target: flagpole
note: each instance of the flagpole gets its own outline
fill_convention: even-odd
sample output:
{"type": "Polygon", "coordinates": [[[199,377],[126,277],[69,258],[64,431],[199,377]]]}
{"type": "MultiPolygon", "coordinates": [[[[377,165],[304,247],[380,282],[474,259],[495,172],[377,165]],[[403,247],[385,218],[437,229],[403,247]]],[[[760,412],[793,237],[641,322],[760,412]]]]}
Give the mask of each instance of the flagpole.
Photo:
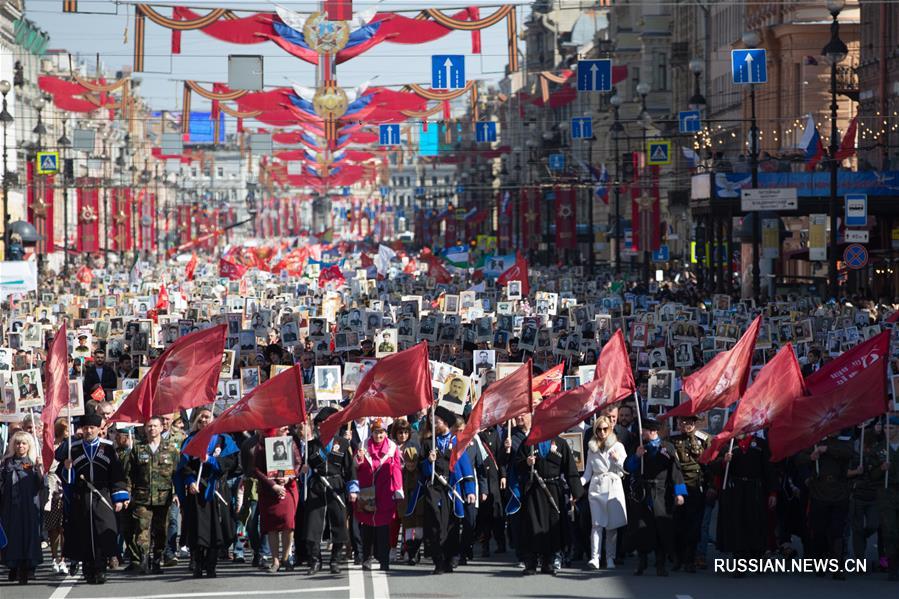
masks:
{"type": "MultiPolygon", "coordinates": [[[[726,488],[727,480],[729,475],[730,461],[729,459],[726,464],[725,471],[722,483],[722,494],[726,488]]],[[[730,440],[730,443],[728,451],[729,454],[732,454],[734,444],[734,440],[733,436],[730,440]]]]}
{"type": "MultiPolygon", "coordinates": [[[[436,421],[436,402],[432,402],[431,407],[431,422],[432,444],[432,451],[436,452],[437,448],[436,421]]],[[[433,485],[435,478],[436,466],[436,462],[431,462],[431,485],[433,485]]]]}
{"type": "Polygon", "coordinates": [[[885,441],[886,459],[887,469],[885,473],[885,477],[884,488],[887,489],[889,481],[890,459],[890,416],[889,411],[886,412],[885,433],[885,441]]]}
{"type": "MultiPolygon", "coordinates": [[[[638,426],[638,431],[639,441],[641,446],[643,445],[642,434],[643,430],[642,428],[641,405],[640,399],[639,392],[635,391],[636,406],[636,410],[638,426]]],[[[642,476],[644,468],[643,456],[640,456],[640,472],[642,476]]]]}
{"type": "MultiPolygon", "coordinates": [[[[42,452],[37,450],[41,446],[38,444],[38,440],[34,431],[37,429],[36,424],[34,419],[33,408],[29,408],[29,417],[31,422],[32,430],[31,434],[36,450],[37,458],[42,462],[42,452]]],[[[49,466],[44,465],[45,470],[49,466]]]]}
{"type": "Polygon", "coordinates": [[[861,427],[859,452],[860,458],[859,465],[859,469],[863,469],[864,465],[864,451],[865,429],[864,423],[861,427]]]}

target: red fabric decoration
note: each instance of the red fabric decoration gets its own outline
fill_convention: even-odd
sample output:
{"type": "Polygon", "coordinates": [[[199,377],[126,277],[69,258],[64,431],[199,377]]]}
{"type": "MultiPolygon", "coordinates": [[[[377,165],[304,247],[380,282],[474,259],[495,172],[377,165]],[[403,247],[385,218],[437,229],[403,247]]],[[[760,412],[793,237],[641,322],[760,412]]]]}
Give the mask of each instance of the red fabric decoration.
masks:
{"type": "Polygon", "coordinates": [[[560,249],[575,249],[577,244],[576,225],[576,199],[574,189],[567,187],[557,187],[555,190],[555,201],[556,247],[560,249]]]}

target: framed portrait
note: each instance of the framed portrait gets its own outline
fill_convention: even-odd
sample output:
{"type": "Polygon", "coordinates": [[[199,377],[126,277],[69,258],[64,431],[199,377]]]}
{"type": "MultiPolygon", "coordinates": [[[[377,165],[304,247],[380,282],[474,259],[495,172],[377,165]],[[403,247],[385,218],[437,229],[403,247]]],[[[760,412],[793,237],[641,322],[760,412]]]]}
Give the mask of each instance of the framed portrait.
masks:
{"type": "Polygon", "coordinates": [[[410,344],[416,343],[416,335],[417,323],[415,318],[407,316],[399,319],[397,330],[397,341],[410,344]]]}
{"type": "Polygon", "coordinates": [[[398,346],[398,330],[391,328],[389,329],[385,329],[377,333],[375,337],[375,355],[379,358],[396,353],[398,346]]]}
{"type": "Polygon", "coordinates": [[[226,401],[229,406],[241,399],[241,379],[230,379],[225,381],[225,387],[224,394],[226,401]]]}
{"type": "Polygon", "coordinates": [[[668,407],[673,407],[674,403],[674,371],[668,370],[659,370],[652,373],[649,380],[648,393],[648,405],[658,405],[668,407]]]}
{"type": "Polygon", "coordinates": [[[286,347],[293,347],[299,344],[299,330],[296,322],[290,321],[280,325],[280,339],[282,344],[286,347]]]}
{"type": "Polygon", "coordinates": [[[5,422],[18,422],[20,418],[16,408],[16,404],[14,390],[11,386],[0,386],[0,421],[5,422]]]}
{"type": "Polygon", "coordinates": [[[241,387],[244,393],[248,393],[260,384],[260,375],[258,367],[245,367],[240,369],[241,379],[240,377],[241,387]]]}
{"type": "Polygon", "coordinates": [[[572,456],[575,460],[576,466],[579,472],[583,472],[585,468],[585,456],[583,444],[584,436],[582,432],[566,432],[559,435],[569,446],[572,456]]]}
{"type": "Polygon", "coordinates": [[[321,408],[324,402],[339,402],[342,398],[342,391],[340,365],[332,365],[320,366],[318,365],[314,367],[314,374],[315,396],[318,403],[318,407],[321,408]]]}
{"type": "Polygon", "coordinates": [[[459,313],[460,299],[458,295],[449,295],[449,294],[444,297],[444,307],[443,311],[448,314],[455,314],[459,313]]]}
{"type": "Polygon", "coordinates": [[[68,380],[69,392],[69,402],[67,406],[59,412],[59,417],[77,416],[81,416],[85,414],[85,405],[83,393],[83,386],[79,380],[75,379],[68,380]]]}
{"type": "Polygon", "coordinates": [[[267,477],[274,478],[290,477],[295,475],[295,466],[293,460],[293,440],[291,436],[280,436],[278,437],[265,437],[266,463],[267,477]]]}
{"type": "Polygon", "coordinates": [[[578,366],[578,372],[579,384],[583,385],[590,382],[594,380],[596,368],[595,364],[590,364],[586,365],[578,366]]]}
{"type": "Polygon", "coordinates": [[[292,368],[293,366],[289,365],[277,364],[272,364],[270,367],[270,374],[269,378],[273,378],[279,374],[283,372],[292,368]]]}
{"type": "Polygon", "coordinates": [[[28,409],[39,408],[44,405],[43,387],[41,381],[41,373],[39,369],[32,368],[32,369],[12,371],[12,383],[17,411],[27,411],[28,409]]]}
{"type": "MultiPolygon", "coordinates": [[[[43,325],[37,322],[26,322],[22,330],[21,337],[21,343],[23,347],[39,348],[43,346],[43,325]]],[[[88,347],[88,355],[91,353],[88,347]]]]}
{"type": "Polygon", "coordinates": [[[365,374],[370,368],[367,362],[347,362],[344,367],[342,382],[343,389],[354,392],[357,388],[365,374]]]}
{"type": "Polygon", "coordinates": [[[499,380],[513,374],[516,370],[522,366],[522,363],[514,362],[497,362],[494,369],[496,376],[496,380],[499,380]]]}
{"type": "Polygon", "coordinates": [[[652,370],[657,369],[666,369],[668,366],[667,355],[664,348],[654,348],[649,351],[649,360],[648,369],[652,370]]]}
{"type": "Polygon", "coordinates": [[[716,435],[722,432],[727,421],[728,416],[726,408],[715,408],[708,411],[708,428],[707,432],[711,435],[716,435]]]}
{"type": "Polygon", "coordinates": [[[689,367],[694,364],[694,360],[692,346],[688,343],[678,343],[675,348],[675,352],[674,363],[675,367],[689,367]]]}
{"type": "Polygon", "coordinates": [[[439,405],[448,409],[458,415],[462,415],[468,397],[470,380],[462,375],[452,374],[446,378],[442,385],[439,400],[439,405]]]}
{"type": "Polygon", "coordinates": [[[254,355],[257,350],[257,341],[255,331],[251,329],[241,330],[238,336],[239,340],[239,350],[241,355],[254,355]]]}
{"type": "Polygon", "coordinates": [[[310,338],[317,341],[328,338],[329,332],[326,319],[322,318],[311,318],[309,321],[309,332],[308,334],[310,338]]]}
{"type": "Polygon", "coordinates": [[[474,352],[473,357],[473,369],[476,373],[481,370],[493,369],[496,364],[496,359],[495,350],[483,350],[479,349],[474,352]]]}
{"type": "Polygon", "coordinates": [[[107,339],[109,335],[110,331],[110,321],[106,320],[99,320],[94,323],[94,327],[93,332],[94,336],[99,339],[107,339]]]}
{"type": "Polygon", "coordinates": [[[567,375],[563,377],[563,383],[562,390],[566,391],[577,388],[580,384],[580,377],[577,375],[567,375]]]}

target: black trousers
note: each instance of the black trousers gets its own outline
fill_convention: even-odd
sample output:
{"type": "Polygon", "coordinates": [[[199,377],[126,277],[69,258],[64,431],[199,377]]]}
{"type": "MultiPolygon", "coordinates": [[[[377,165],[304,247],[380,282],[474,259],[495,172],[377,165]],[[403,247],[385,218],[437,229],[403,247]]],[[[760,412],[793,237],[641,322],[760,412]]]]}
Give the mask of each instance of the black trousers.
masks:
{"type": "Polygon", "coordinates": [[[684,564],[694,564],[696,557],[696,549],[699,541],[705,505],[705,498],[698,487],[690,487],[684,499],[684,505],[679,507],[675,508],[675,523],[676,557],[678,561],[684,564]]]}
{"type": "Polygon", "coordinates": [[[841,559],[845,556],[844,543],[844,533],[847,523],[849,506],[848,501],[842,502],[826,502],[817,500],[813,498],[810,503],[809,517],[811,530],[812,557],[819,558],[829,557],[841,559]]]}
{"type": "Polygon", "coordinates": [[[475,505],[466,503],[464,507],[464,517],[461,528],[461,539],[460,556],[472,557],[472,550],[475,539],[476,528],[478,509],[475,505]]]}
{"type": "Polygon", "coordinates": [[[382,565],[389,565],[389,525],[377,526],[370,526],[359,523],[359,527],[361,535],[362,549],[362,557],[363,561],[367,561],[374,557],[382,565]]]}

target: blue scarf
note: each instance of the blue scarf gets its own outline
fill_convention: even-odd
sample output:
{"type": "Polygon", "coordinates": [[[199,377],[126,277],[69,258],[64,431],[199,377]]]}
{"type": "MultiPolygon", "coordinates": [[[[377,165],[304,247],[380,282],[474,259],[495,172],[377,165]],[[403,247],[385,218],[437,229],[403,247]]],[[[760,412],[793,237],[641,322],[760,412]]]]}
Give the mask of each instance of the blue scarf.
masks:
{"type": "Polygon", "coordinates": [[[437,449],[440,451],[444,451],[451,446],[452,435],[449,431],[443,435],[437,436],[437,449]]]}
{"type": "Polygon", "coordinates": [[[546,458],[550,450],[552,442],[551,440],[547,440],[541,442],[537,444],[539,454],[541,458],[546,458]]]}
{"type": "Polygon", "coordinates": [[[659,451],[661,444],[661,439],[657,438],[644,444],[647,449],[647,453],[650,455],[655,455],[659,451]]]}

